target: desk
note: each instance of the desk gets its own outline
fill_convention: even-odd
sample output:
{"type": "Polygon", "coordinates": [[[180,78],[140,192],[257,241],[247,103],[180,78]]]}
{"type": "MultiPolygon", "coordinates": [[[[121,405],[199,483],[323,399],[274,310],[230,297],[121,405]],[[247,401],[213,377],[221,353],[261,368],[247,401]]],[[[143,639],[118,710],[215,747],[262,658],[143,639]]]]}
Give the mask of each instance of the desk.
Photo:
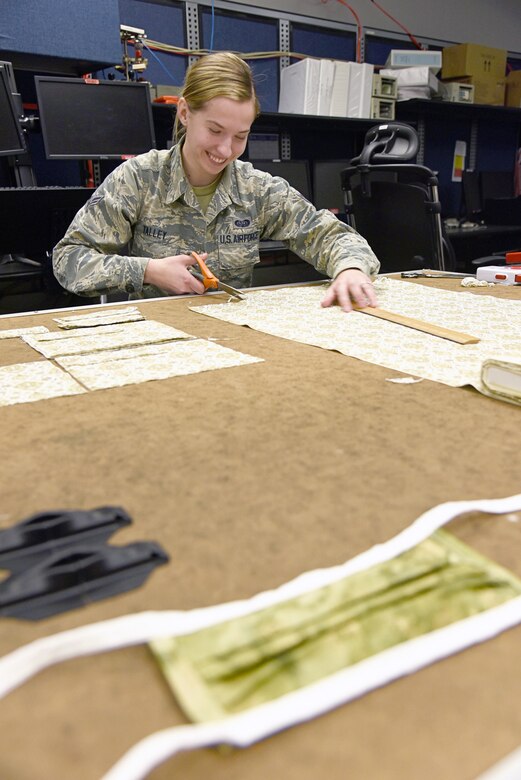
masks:
{"type": "MultiPolygon", "coordinates": [[[[123,505],[135,522],[112,538],[114,545],[145,538],[159,541],[171,555],[171,564],[158,568],[142,588],[35,624],[3,619],[0,634],[0,655],[41,636],[120,615],[151,609],[192,608],[250,596],[313,568],[337,564],[398,533],[429,507],[448,500],[504,497],[520,491],[519,408],[484,397],[471,388],[454,388],[427,381],[406,385],[387,382],[393,371],[320,349],[283,340],[190,312],[191,297],[138,303],[144,315],[264,359],[264,363],[4,408],[0,451],[2,498],[0,523],[6,527],[37,511],[54,508],[88,508],[110,504],[123,505]]],[[[268,777],[397,780],[470,780],[521,742],[520,627],[371,693],[321,718],[278,735],[247,750],[222,754],[208,750],[178,756],[152,773],[153,780],[262,780],[268,777]]],[[[186,722],[145,646],[79,659],[48,669],[5,698],[0,705],[0,776],[4,780],[97,780],[132,745],[155,730],[186,722]]],[[[14,339],[0,342],[1,364],[41,359],[28,346],[14,339]]],[[[498,560],[514,548],[505,535],[520,533],[514,522],[496,524],[490,553],[498,560]]],[[[50,312],[1,319],[2,328],[45,324],[55,329],[50,312]]],[[[521,289],[501,287],[493,294],[521,301],[521,289]]],[[[460,290],[455,280],[436,280],[435,285],[460,290]]],[[[521,555],[512,556],[521,576],[521,555]]]]}
{"type": "Polygon", "coordinates": [[[44,288],[43,266],[36,266],[17,261],[12,261],[0,264],[0,314],[9,313],[17,310],[16,303],[23,303],[27,309],[31,307],[27,305],[28,300],[35,299],[35,294],[41,294],[44,288]]]}
{"type": "Polygon", "coordinates": [[[463,228],[447,230],[446,235],[453,247],[456,257],[456,270],[473,274],[477,271],[472,264],[472,260],[499,252],[515,249],[521,247],[521,226],[517,225],[508,226],[504,225],[488,225],[483,227],[471,228],[463,228]]]}

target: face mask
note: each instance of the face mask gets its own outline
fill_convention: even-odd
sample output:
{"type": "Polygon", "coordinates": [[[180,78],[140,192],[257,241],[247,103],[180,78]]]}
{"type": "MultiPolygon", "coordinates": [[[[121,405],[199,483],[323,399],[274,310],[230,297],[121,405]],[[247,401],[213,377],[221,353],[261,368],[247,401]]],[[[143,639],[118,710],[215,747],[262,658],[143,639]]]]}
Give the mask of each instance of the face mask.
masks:
{"type": "Polygon", "coordinates": [[[151,645],[176,697],[190,719],[200,721],[222,718],[265,703],[308,685],[397,645],[497,606],[521,594],[521,582],[506,570],[485,558],[447,532],[437,531],[425,541],[396,557],[339,581],[260,611],[207,628],[189,635],[155,641],[151,645]]]}

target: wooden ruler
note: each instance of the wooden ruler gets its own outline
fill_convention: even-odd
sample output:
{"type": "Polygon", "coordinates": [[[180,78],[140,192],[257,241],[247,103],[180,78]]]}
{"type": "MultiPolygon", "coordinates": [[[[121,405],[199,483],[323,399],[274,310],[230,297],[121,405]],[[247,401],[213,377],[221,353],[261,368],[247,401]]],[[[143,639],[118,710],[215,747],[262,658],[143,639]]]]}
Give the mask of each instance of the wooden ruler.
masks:
{"type": "Polygon", "coordinates": [[[380,308],[372,307],[365,307],[361,308],[355,307],[356,311],[383,319],[442,338],[453,341],[462,345],[479,343],[480,339],[474,336],[445,328],[432,323],[426,322],[388,311],[380,308]]]}

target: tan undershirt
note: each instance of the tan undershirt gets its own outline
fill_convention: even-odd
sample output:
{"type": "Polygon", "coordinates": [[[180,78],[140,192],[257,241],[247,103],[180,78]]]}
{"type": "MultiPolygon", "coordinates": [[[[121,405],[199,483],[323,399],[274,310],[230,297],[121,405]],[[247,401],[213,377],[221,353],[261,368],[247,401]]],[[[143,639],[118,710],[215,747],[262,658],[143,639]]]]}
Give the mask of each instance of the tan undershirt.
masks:
{"type": "Polygon", "coordinates": [[[222,177],[222,172],[214,181],[207,185],[199,187],[193,186],[192,188],[197,198],[203,212],[205,214],[212,198],[217,188],[222,177]]]}

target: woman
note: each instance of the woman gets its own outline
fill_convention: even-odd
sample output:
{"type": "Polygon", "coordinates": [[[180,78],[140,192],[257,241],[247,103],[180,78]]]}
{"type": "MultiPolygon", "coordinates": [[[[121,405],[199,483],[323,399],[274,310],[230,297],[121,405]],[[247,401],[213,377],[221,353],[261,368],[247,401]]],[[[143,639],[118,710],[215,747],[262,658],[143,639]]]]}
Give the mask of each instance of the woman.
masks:
{"type": "Polygon", "coordinates": [[[54,274],[63,286],[78,295],[95,295],[122,290],[135,297],[204,292],[203,284],[187,270],[193,265],[192,249],[202,254],[209,267],[220,280],[237,287],[251,286],[253,267],[259,259],[258,246],[260,239],[284,240],[291,250],[334,279],[322,303],[325,307],[337,302],[348,312],[355,301],[358,305],[376,305],[376,297],[369,276],[376,274],[380,265],[365,240],[327,211],[318,211],[283,179],[264,173],[237,159],[245,151],[250,127],[260,110],[250,69],[240,57],[225,51],[204,56],[189,68],[177,110],[175,132],[177,143],[171,150],[154,150],[127,161],[112,172],[76,216],[63,239],[56,245],[53,255],[54,274]]]}

